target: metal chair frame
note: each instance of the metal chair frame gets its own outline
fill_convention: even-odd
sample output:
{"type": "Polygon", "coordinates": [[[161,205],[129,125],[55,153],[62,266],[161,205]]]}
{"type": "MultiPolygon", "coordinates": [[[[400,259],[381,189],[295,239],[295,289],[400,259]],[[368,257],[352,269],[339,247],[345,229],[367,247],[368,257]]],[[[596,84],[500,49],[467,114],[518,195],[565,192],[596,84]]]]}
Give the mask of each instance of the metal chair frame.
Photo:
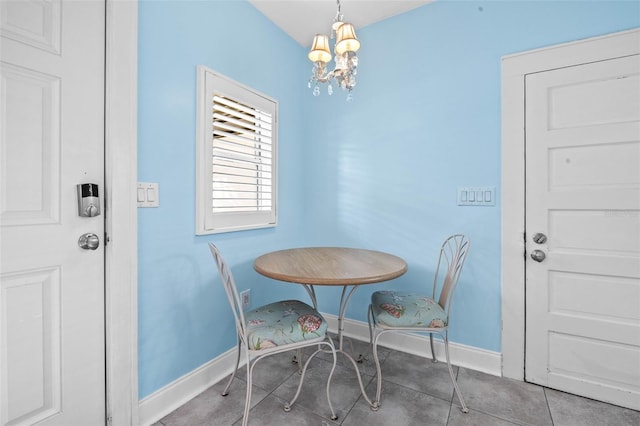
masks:
{"type": "Polygon", "coordinates": [[[424,332],[429,333],[432,362],[438,362],[435,355],[433,335],[437,334],[442,337],[444,344],[446,361],[455,392],[462,406],[461,412],[467,413],[469,410],[461,393],[451,365],[448,342],[448,331],[453,297],[459,280],[460,274],[470,246],[470,241],[465,235],[456,234],[447,238],[441,246],[439,258],[433,282],[432,298],[435,302],[438,288],[441,287],[438,302],[445,312],[446,318],[446,326],[439,328],[432,328],[416,326],[404,327],[393,327],[381,324],[376,320],[372,304],[369,305],[368,314],[368,319],[370,338],[377,374],[377,387],[375,399],[371,405],[371,410],[377,410],[381,404],[382,375],[377,350],[378,341],[382,335],[388,332],[424,332]]]}
{"type": "Polygon", "coordinates": [[[247,369],[247,384],[242,426],[246,426],[248,422],[252,392],[252,375],[257,362],[268,356],[293,350],[300,350],[306,347],[317,346],[317,350],[311,354],[305,363],[303,368],[299,370],[301,377],[295,394],[291,401],[284,404],[284,411],[289,412],[300,394],[306,370],[311,360],[320,352],[329,352],[329,350],[320,348],[324,345],[328,346],[333,356],[333,364],[328,377],[326,391],[327,398],[331,414],[330,419],[338,420],[330,400],[330,384],[336,365],[337,360],[335,347],[329,336],[325,335],[315,338],[261,350],[254,350],[250,348],[247,336],[247,328],[240,298],[232,273],[230,269],[217,248],[212,242],[208,244],[216,264],[230,304],[233,312],[238,337],[237,354],[235,366],[230,378],[221,396],[226,396],[238,370],[240,363],[241,353],[245,352],[245,361],[247,369]]]}

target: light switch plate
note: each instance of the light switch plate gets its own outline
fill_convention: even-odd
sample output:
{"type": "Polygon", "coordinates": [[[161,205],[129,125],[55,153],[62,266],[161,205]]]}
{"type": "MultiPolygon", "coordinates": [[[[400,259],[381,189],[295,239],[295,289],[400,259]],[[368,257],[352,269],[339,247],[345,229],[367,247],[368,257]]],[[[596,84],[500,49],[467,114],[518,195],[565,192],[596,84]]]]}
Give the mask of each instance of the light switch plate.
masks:
{"type": "Polygon", "coordinates": [[[159,187],[158,183],[154,183],[138,182],[137,187],[137,203],[138,207],[159,207],[159,187]]]}
{"type": "Polygon", "coordinates": [[[457,196],[457,204],[463,206],[495,206],[496,200],[495,187],[487,186],[474,186],[472,187],[458,187],[457,196]]]}

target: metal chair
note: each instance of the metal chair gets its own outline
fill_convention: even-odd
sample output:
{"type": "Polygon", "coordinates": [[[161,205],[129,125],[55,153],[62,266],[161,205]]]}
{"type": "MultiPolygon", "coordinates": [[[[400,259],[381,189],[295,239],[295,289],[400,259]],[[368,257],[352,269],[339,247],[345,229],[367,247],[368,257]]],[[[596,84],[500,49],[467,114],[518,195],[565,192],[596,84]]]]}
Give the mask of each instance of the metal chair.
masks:
{"type": "Polygon", "coordinates": [[[463,235],[457,234],[447,238],[441,247],[439,258],[433,283],[433,288],[431,296],[399,291],[377,291],[372,294],[368,312],[368,318],[370,337],[377,373],[377,387],[376,396],[371,408],[376,411],[380,405],[382,382],[381,369],[377,351],[378,340],[386,332],[424,332],[429,333],[432,356],[432,361],[437,362],[432,335],[437,334],[443,337],[447,365],[456,394],[462,406],[462,412],[467,413],[468,409],[458,386],[450,361],[448,342],[448,328],[450,317],[452,301],[459,278],[470,244],[469,240],[463,235]],[[439,295],[436,300],[436,294],[439,289],[439,295]]]}
{"type": "Polygon", "coordinates": [[[323,351],[322,345],[328,346],[333,356],[333,364],[328,377],[326,391],[332,421],[337,419],[330,400],[330,382],[336,366],[336,352],[332,341],[327,335],[327,322],[317,310],[307,304],[297,300],[288,300],[278,301],[243,313],[241,302],[232,273],[214,243],[208,243],[234,314],[238,340],[238,347],[235,368],[222,394],[226,396],[238,370],[241,354],[244,350],[247,370],[247,383],[245,404],[242,425],[247,426],[252,392],[252,376],[256,363],[267,356],[317,345],[317,350],[309,357],[300,372],[300,379],[297,390],[292,400],[284,405],[284,411],[289,411],[300,393],[307,367],[315,355],[323,351]]]}

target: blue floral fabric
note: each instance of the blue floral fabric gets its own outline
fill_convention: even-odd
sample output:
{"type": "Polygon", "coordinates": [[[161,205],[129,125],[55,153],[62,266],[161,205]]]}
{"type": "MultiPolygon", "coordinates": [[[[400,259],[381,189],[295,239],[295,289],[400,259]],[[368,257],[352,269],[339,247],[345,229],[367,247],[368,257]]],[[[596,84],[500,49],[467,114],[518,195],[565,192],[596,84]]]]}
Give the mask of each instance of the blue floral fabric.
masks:
{"type": "Polygon", "coordinates": [[[325,336],[327,329],[327,324],[325,320],[314,308],[303,302],[296,300],[285,300],[266,305],[245,313],[245,320],[247,327],[248,344],[251,350],[257,351],[325,336]]]}
{"type": "Polygon", "coordinates": [[[442,328],[447,325],[447,317],[444,311],[437,302],[427,296],[412,293],[396,291],[378,291],[372,294],[371,301],[374,317],[380,325],[391,327],[401,327],[442,328]]]}

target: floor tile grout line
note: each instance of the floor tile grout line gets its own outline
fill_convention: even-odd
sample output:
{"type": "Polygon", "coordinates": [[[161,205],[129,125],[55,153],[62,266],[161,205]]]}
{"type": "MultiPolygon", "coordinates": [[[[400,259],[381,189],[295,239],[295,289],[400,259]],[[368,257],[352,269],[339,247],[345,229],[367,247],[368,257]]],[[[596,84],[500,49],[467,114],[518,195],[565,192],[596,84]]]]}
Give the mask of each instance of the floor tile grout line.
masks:
{"type": "Polygon", "coordinates": [[[546,387],[542,387],[544,398],[545,396],[545,401],[546,405],[549,415],[549,417],[551,421],[551,426],[555,426],[555,422],[553,418],[553,413],[552,415],[551,409],[549,405],[549,401],[547,395],[547,389],[546,387]]]}
{"type": "Polygon", "coordinates": [[[395,382],[389,380],[383,379],[383,388],[384,386],[385,381],[386,382],[395,386],[400,387],[408,391],[417,393],[433,398],[451,405],[453,405],[453,398],[451,398],[451,400],[444,399],[440,397],[418,390],[411,388],[395,382]]]}
{"type": "MultiPolygon", "coordinates": [[[[475,408],[469,407],[469,413],[476,412],[481,414],[513,425],[524,426],[533,426],[528,423],[515,419],[502,417],[493,413],[488,412],[475,408]]],[[[451,404],[452,409],[460,409],[462,406],[455,403],[451,404]]],[[[462,414],[467,415],[468,413],[462,414]]]]}
{"type": "MultiPolygon", "coordinates": [[[[255,409],[258,405],[262,403],[270,396],[280,401],[283,405],[289,402],[288,399],[284,399],[274,393],[278,389],[285,383],[283,382],[282,384],[276,387],[270,392],[267,394],[258,402],[252,407],[250,408],[250,412],[255,409]]],[[[293,409],[297,405],[300,409],[308,412],[325,420],[333,421],[328,417],[324,415],[320,414],[312,409],[303,405],[294,403],[291,407],[293,409]]]]}
{"type": "MultiPolygon", "coordinates": [[[[462,406],[458,403],[453,402],[456,396],[454,388],[452,391],[451,399],[448,400],[426,392],[405,386],[403,384],[394,382],[383,378],[383,385],[386,382],[395,386],[406,389],[407,391],[419,393],[446,403],[450,405],[449,417],[452,409],[461,409],[462,406]]],[[[477,408],[471,407],[467,404],[469,409],[490,417],[516,425],[526,425],[528,424],[515,419],[500,417],[493,413],[487,412],[477,408]]],[[[456,366],[457,370],[456,375],[457,380],[461,368],[465,368],[456,366]]]]}

